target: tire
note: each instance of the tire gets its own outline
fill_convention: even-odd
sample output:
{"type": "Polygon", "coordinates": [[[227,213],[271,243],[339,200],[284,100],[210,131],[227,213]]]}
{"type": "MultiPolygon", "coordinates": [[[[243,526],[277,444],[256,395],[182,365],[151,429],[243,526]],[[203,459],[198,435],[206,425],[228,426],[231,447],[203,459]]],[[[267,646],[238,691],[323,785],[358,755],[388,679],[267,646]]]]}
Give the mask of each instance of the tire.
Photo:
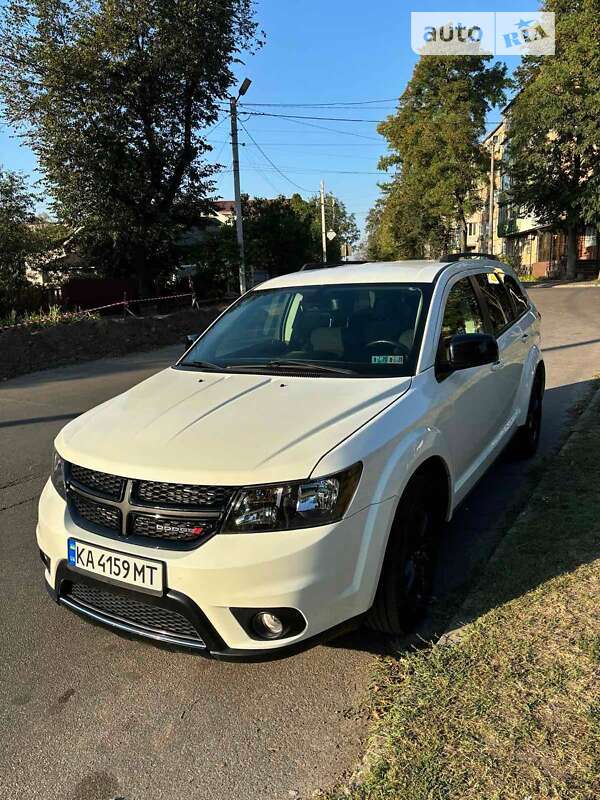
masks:
{"type": "Polygon", "coordinates": [[[439,507],[431,503],[431,485],[429,481],[429,502],[427,502],[427,484],[424,476],[415,476],[408,485],[402,497],[391,531],[374,603],[365,622],[371,629],[390,636],[396,636],[407,633],[422,616],[430,597],[435,561],[435,555],[440,518],[439,507]]]}
{"type": "Polygon", "coordinates": [[[537,371],[531,393],[527,416],[525,425],[518,428],[511,444],[511,453],[516,460],[523,460],[531,458],[537,453],[541,431],[544,388],[544,376],[542,370],[537,371]]]}

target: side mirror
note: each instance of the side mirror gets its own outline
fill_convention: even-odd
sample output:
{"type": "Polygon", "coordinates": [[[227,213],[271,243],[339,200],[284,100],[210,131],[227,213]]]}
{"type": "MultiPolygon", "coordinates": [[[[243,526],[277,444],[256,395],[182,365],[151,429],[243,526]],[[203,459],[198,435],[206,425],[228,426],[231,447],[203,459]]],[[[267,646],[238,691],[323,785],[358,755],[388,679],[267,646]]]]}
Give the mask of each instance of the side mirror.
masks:
{"type": "Polygon", "coordinates": [[[199,336],[199,334],[189,334],[185,336],[184,336],[181,343],[185,344],[187,350],[196,340],[199,336]]]}
{"type": "Polygon", "coordinates": [[[448,361],[446,367],[451,371],[462,370],[483,365],[496,363],[499,359],[499,353],[497,341],[494,337],[488,334],[457,334],[452,337],[448,345],[448,361]]]}

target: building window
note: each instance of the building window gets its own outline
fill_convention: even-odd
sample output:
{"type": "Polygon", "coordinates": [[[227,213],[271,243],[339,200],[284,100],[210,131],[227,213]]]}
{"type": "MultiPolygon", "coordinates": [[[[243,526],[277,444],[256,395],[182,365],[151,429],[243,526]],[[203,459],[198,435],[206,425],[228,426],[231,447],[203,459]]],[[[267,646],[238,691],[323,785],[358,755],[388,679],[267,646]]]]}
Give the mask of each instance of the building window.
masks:
{"type": "Polygon", "coordinates": [[[469,222],[468,225],[468,236],[476,236],[477,234],[477,223],[469,222]]]}

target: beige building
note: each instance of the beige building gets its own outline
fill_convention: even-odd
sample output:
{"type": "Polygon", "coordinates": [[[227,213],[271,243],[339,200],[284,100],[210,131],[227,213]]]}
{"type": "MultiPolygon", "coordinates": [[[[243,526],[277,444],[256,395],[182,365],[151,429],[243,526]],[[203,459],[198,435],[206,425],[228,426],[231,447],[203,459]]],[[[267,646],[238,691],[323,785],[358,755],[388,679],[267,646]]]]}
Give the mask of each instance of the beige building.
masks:
{"type": "MultiPolygon", "coordinates": [[[[509,178],[507,166],[507,147],[509,136],[509,104],[504,111],[504,120],[484,138],[484,145],[490,157],[488,179],[481,187],[480,198],[483,204],[480,210],[467,220],[467,250],[474,252],[484,252],[509,258],[522,274],[536,277],[561,275],[566,265],[566,234],[562,231],[547,225],[540,225],[535,217],[522,213],[520,209],[508,201],[509,178]],[[493,184],[492,223],[490,228],[490,189],[493,184]]],[[[578,250],[577,273],[585,277],[597,277],[599,266],[598,236],[595,226],[582,226],[578,238],[578,250]]]]}

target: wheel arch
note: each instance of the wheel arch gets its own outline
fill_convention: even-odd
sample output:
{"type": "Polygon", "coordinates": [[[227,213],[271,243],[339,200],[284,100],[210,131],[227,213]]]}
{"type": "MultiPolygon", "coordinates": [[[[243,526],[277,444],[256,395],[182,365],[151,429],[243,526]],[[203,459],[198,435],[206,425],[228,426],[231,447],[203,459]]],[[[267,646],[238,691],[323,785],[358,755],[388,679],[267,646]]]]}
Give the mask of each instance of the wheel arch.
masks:
{"type": "MultiPolygon", "coordinates": [[[[444,459],[438,455],[430,455],[416,468],[407,483],[407,486],[417,476],[425,478],[432,486],[434,490],[435,504],[438,510],[441,521],[449,520],[451,513],[452,484],[449,467],[444,459]]],[[[401,496],[398,505],[401,503],[401,496]]]]}
{"type": "Polygon", "coordinates": [[[539,360],[536,368],[536,372],[534,377],[534,381],[540,372],[542,377],[544,384],[545,388],[546,376],[546,370],[545,363],[543,357],[539,360]]]}

